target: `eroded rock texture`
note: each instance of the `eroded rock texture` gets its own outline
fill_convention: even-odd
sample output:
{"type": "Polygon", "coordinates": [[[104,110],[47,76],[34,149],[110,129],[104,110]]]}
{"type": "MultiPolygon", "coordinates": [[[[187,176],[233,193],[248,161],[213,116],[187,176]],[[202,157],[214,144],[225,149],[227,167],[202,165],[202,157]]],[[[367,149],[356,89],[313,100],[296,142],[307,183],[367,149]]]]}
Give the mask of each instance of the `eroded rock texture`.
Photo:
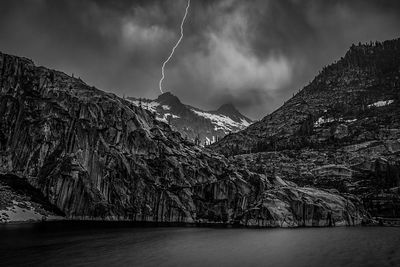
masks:
{"type": "Polygon", "coordinates": [[[166,124],[156,120],[152,114],[112,94],[103,92],[63,73],[36,66],[29,59],[0,54],[0,172],[28,178],[29,183],[42,191],[45,196],[71,219],[100,219],[175,222],[211,222],[269,226],[326,225],[336,224],[359,224],[364,213],[357,203],[337,194],[310,188],[301,188],[292,183],[287,183],[276,177],[254,172],[244,167],[238,167],[223,156],[206,149],[201,149],[186,141],[166,124]]]}
{"type": "Polygon", "coordinates": [[[297,93],[281,107],[260,121],[253,124],[243,131],[228,136],[212,146],[212,148],[226,155],[236,155],[237,163],[244,161],[250,170],[268,175],[279,176],[283,179],[292,181],[304,186],[315,186],[320,188],[335,189],[340,192],[356,194],[363,199],[366,206],[373,216],[382,217],[400,217],[400,63],[400,39],[388,41],[352,46],[343,58],[323,69],[312,82],[297,93]]]}

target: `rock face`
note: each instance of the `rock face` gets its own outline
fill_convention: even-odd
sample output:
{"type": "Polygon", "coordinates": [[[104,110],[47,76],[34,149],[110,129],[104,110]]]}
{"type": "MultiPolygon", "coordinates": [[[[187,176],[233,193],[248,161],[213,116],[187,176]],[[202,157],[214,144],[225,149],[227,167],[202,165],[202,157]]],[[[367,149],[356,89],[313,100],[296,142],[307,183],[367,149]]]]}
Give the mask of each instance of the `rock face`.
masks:
{"type": "Polygon", "coordinates": [[[169,92],[166,92],[154,100],[133,98],[128,96],[127,100],[136,105],[155,113],[157,119],[165,122],[172,126],[173,129],[181,133],[183,137],[200,145],[204,146],[212,144],[227,134],[239,131],[244,129],[252,123],[250,119],[243,115],[231,104],[225,104],[215,111],[204,111],[198,108],[183,104],[176,96],[169,92]]]}
{"type": "Polygon", "coordinates": [[[327,191],[298,186],[291,182],[286,182],[277,176],[267,176],[263,173],[254,171],[207,149],[203,149],[184,139],[168,125],[155,119],[155,115],[125,100],[87,85],[83,81],[68,76],[60,72],[36,66],[30,60],[0,53],[0,172],[26,178],[30,184],[41,191],[48,201],[56,206],[70,219],[100,219],[168,222],[229,223],[265,226],[290,226],[309,225],[358,224],[365,214],[356,199],[327,191]]]}
{"type": "Polygon", "coordinates": [[[352,192],[363,198],[374,216],[400,216],[400,197],[397,189],[400,185],[400,156],[400,39],[380,43],[352,46],[345,56],[335,63],[323,69],[317,77],[276,111],[253,124],[243,131],[228,136],[210,147],[226,155],[244,155],[237,158],[249,160],[252,169],[262,169],[269,174],[278,174],[283,178],[305,186],[311,185],[326,188],[335,188],[341,192],[352,192]],[[376,207],[375,203],[382,203],[382,208],[376,207]],[[255,164],[254,158],[259,160],[260,164],[255,164]]]}

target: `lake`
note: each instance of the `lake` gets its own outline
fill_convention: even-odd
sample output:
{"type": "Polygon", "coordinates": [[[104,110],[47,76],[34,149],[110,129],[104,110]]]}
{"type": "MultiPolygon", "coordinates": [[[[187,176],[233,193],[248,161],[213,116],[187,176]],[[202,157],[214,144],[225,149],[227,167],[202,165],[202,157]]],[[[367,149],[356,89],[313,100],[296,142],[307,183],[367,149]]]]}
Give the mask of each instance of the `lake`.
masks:
{"type": "Polygon", "coordinates": [[[49,223],[31,224],[0,225],[0,266],[208,266],[338,266],[400,266],[400,227],[349,227],[327,228],[269,229],[186,227],[146,227],[112,223],[50,222],[49,223]]]}

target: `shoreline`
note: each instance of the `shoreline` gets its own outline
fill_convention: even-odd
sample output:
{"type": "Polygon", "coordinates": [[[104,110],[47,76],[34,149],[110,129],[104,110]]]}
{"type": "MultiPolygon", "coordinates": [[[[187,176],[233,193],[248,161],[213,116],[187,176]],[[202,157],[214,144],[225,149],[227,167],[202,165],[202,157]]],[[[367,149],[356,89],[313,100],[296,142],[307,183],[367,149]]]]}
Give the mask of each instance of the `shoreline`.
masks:
{"type": "MultiPolygon", "coordinates": [[[[352,227],[400,227],[400,225],[389,225],[380,223],[376,221],[375,222],[366,224],[364,223],[356,225],[347,225],[325,226],[290,226],[286,227],[274,226],[266,226],[248,225],[224,223],[206,223],[184,222],[153,222],[149,221],[109,220],[82,220],[60,219],[48,219],[50,220],[36,221],[13,221],[0,223],[0,227],[10,225],[40,225],[64,223],[80,226],[84,225],[89,226],[115,226],[132,227],[155,228],[170,227],[199,228],[212,228],[231,229],[235,228],[240,229],[248,228],[249,229],[293,229],[316,228],[321,228],[352,227]]],[[[396,219],[400,221],[397,217],[396,219]]]]}

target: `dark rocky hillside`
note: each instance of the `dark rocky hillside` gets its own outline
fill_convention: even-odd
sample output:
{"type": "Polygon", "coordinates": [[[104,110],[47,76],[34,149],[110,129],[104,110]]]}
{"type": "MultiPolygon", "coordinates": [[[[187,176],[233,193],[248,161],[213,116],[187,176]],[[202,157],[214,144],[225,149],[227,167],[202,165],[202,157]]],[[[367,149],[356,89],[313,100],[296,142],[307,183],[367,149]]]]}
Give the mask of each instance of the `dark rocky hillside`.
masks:
{"type": "MultiPolygon", "coordinates": [[[[345,56],[335,63],[324,68],[310,84],[305,87],[276,111],[253,124],[243,131],[228,136],[213,146],[226,155],[231,155],[263,151],[269,151],[307,147],[320,146],[331,147],[380,139],[385,139],[388,134],[387,129],[399,129],[400,118],[398,114],[400,105],[400,38],[392,41],[386,41],[382,43],[352,46],[345,56]]],[[[395,138],[399,136],[396,131],[389,136],[395,138]]]]}
{"type": "MultiPolygon", "coordinates": [[[[35,66],[31,60],[0,53],[0,173],[22,178],[41,192],[48,201],[57,207],[70,219],[94,219],[168,222],[229,223],[263,226],[316,226],[358,224],[365,216],[358,199],[348,194],[341,194],[308,186],[300,187],[293,183],[284,181],[277,176],[267,176],[244,166],[238,167],[236,163],[208,149],[203,149],[184,139],[167,124],[156,120],[155,115],[131,103],[112,94],[103,92],[61,72],[35,66]]],[[[11,189],[9,198],[16,198],[11,189]]]]}
{"type": "Polygon", "coordinates": [[[136,105],[155,113],[157,119],[165,122],[172,126],[173,130],[180,132],[184,138],[202,146],[210,145],[226,135],[227,134],[236,132],[244,129],[252,123],[250,119],[243,115],[231,104],[225,104],[214,111],[205,111],[182,103],[178,97],[167,91],[154,100],[133,98],[129,97],[126,99],[136,105]]]}
{"type": "Polygon", "coordinates": [[[309,85],[305,87],[276,111],[239,133],[231,134],[212,146],[212,148],[226,155],[242,155],[235,158],[240,161],[247,161],[253,170],[270,175],[276,175],[303,185],[311,185],[328,188],[335,188],[342,192],[351,192],[363,197],[367,206],[377,216],[400,217],[400,198],[399,194],[400,176],[400,38],[390,41],[353,45],[343,58],[337,62],[324,68],[309,85]]]}

